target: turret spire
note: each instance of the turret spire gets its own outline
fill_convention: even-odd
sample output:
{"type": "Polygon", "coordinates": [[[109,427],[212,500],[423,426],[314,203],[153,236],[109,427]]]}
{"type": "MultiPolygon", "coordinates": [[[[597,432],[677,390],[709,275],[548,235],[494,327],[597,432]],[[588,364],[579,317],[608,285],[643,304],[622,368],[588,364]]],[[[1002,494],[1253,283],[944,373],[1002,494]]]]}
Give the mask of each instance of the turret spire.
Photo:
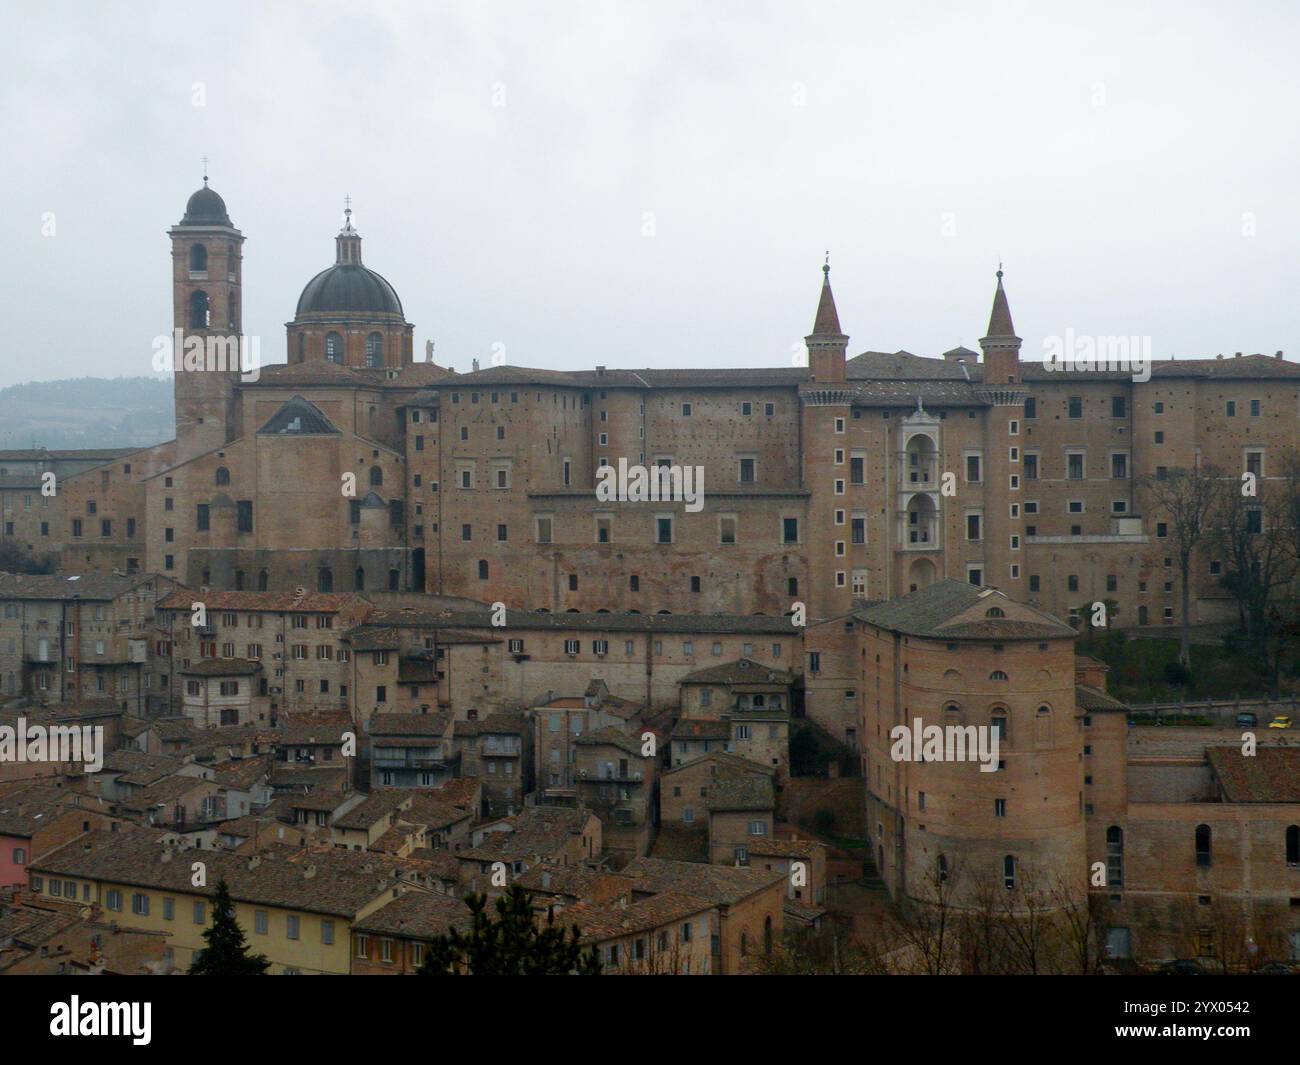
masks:
{"type": "Polygon", "coordinates": [[[849,338],[842,333],[829,278],[829,251],[822,268],[823,278],[813,330],[805,339],[809,357],[809,368],[812,379],[817,382],[844,381],[847,344],[849,338]]]}
{"type": "Polygon", "coordinates": [[[997,279],[997,284],[987,333],[987,337],[1016,337],[1015,330],[1013,325],[1006,293],[1003,284],[1003,272],[1001,261],[996,275],[997,279]]]}
{"type": "Polygon", "coordinates": [[[812,336],[842,336],[836,307],[829,279],[829,251],[827,251],[825,263],[822,268],[824,276],[812,336]]]}

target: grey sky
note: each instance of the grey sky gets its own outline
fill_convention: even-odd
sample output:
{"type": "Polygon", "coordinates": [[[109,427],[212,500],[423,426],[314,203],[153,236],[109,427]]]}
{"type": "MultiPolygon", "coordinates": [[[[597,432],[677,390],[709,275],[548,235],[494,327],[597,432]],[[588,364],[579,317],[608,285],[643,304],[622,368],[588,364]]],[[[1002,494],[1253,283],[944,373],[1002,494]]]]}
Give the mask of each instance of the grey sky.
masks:
{"type": "Polygon", "coordinates": [[[0,382],[149,372],[150,339],[171,329],[167,227],[179,219],[209,155],[211,181],[245,235],[245,330],[262,338],[264,360],[284,361],[284,326],[307,279],[331,262],[344,194],[352,195],[366,263],[392,281],[416,330],[417,359],[433,337],[437,361],[464,370],[502,343],[508,363],[561,368],[676,365],[789,366],[792,347],[811,326],[825,248],[851,353],[871,348],[933,354],[983,335],[999,256],[1027,357],[1040,358],[1045,336],[1064,333],[1150,335],[1156,358],[1281,349],[1300,357],[1295,320],[1299,83],[1294,70],[1300,10],[1295,4],[733,3],[145,4],[25,3],[0,14],[9,48],[0,82],[0,165],[9,247],[0,264],[7,324],[0,382]],[[42,236],[43,214],[54,212],[57,236],[42,236]],[[205,84],[206,107],[192,106],[193,83],[205,84]]]}

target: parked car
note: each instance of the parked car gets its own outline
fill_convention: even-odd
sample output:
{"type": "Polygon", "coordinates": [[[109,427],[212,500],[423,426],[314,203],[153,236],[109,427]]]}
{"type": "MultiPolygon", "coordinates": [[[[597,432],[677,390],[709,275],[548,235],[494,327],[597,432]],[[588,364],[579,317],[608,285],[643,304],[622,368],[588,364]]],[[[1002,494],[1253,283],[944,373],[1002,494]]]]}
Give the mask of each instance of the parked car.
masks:
{"type": "Polygon", "coordinates": [[[1267,962],[1254,969],[1252,975],[1290,975],[1294,974],[1294,969],[1289,965],[1284,962],[1267,962]]]}
{"type": "Polygon", "coordinates": [[[1192,959],[1178,959],[1163,964],[1158,971],[1160,975],[1204,975],[1198,962],[1192,959]]]}
{"type": "Polygon", "coordinates": [[[1292,726],[1292,718],[1288,715],[1283,715],[1279,714],[1274,716],[1268,727],[1271,729],[1290,729],[1292,726]]]}
{"type": "Polygon", "coordinates": [[[1239,727],[1255,727],[1257,724],[1257,715],[1253,713],[1244,712],[1236,715],[1236,725],[1239,727]]]}

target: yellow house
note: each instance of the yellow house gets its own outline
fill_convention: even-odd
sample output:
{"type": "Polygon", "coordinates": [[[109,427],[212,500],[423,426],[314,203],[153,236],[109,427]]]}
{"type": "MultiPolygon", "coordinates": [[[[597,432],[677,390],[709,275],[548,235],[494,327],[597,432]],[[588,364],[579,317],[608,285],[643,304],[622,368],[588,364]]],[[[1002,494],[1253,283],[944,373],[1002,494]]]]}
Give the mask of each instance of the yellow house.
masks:
{"type": "Polygon", "coordinates": [[[137,830],[125,832],[91,832],[31,864],[28,881],[33,894],[84,903],[98,919],[114,921],[123,927],[162,933],[168,937],[168,956],[174,968],[185,972],[205,943],[201,935],[211,922],[211,904],[219,881],[226,880],[250,952],[268,956],[271,974],[348,974],[352,925],[406,890],[422,890],[427,886],[417,864],[378,855],[273,846],[253,855],[175,848],[162,843],[157,832],[137,830]]]}

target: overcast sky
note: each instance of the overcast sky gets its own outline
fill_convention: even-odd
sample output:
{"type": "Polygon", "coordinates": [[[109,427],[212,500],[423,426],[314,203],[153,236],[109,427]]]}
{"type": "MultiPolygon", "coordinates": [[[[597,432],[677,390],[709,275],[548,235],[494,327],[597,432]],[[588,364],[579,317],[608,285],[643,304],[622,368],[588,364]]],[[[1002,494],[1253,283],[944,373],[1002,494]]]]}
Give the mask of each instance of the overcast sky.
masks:
{"type": "Polygon", "coordinates": [[[825,250],[851,354],[867,349],[935,354],[983,335],[999,257],[1026,357],[1039,358],[1048,335],[1149,335],[1156,357],[1279,350],[1300,358],[1295,309],[1299,287],[1297,4],[696,2],[105,4],[28,1],[4,5],[0,175],[9,247],[0,260],[5,322],[0,382],[150,373],[151,338],[171,329],[168,229],[202,179],[202,156],[245,241],[244,323],[269,361],[284,361],[284,330],[304,283],[332,261],[345,193],[352,196],[366,263],[392,281],[415,328],[417,359],[432,337],[436,361],[464,370],[502,344],[507,363],[548,367],[785,366],[812,322],[825,250]]]}

